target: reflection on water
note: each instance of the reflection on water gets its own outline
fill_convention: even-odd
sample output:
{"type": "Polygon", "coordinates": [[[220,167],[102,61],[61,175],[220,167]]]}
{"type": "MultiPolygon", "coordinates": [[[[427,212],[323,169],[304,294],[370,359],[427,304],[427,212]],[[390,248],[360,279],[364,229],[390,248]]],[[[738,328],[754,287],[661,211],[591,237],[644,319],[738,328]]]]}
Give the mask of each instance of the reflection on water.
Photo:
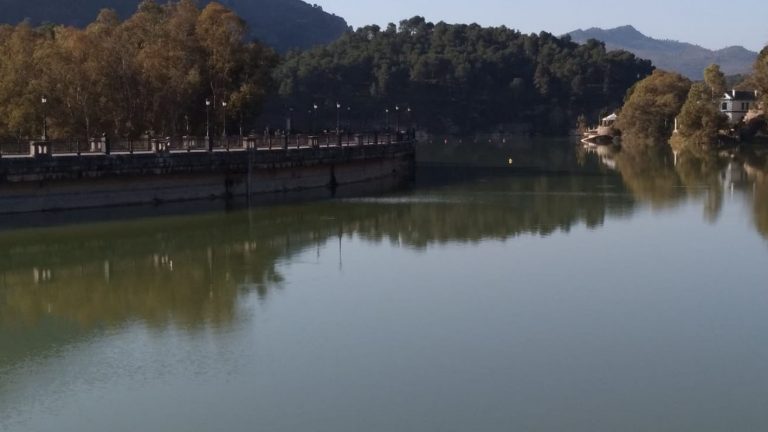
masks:
{"type": "Polygon", "coordinates": [[[421,250],[434,243],[479,242],[488,239],[507,239],[523,234],[548,235],[559,230],[566,231],[579,222],[593,228],[602,225],[606,217],[629,213],[634,202],[623,193],[614,178],[572,177],[503,178],[442,187],[392,197],[362,198],[293,206],[283,206],[188,217],[174,217],[127,222],[10,232],[0,240],[0,293],[0,324],[3,328],[32,327],[52,319],[73,323],[80,327],[111,326],[138,319],[155,328],[173,324],[192,331],[199,326],[220,326],[232,322],[239,292],[255,292],[263,298],[284,279],[276,264],[339,236],[356,236],[373,243],[386,242],[421,250]]]}
{"type": "MultiPolygon", "coordinates": [[[[752,197],[755,224],[758,230],[764,237],[768,238],[768,152],[760,154],[752,152],[748,154],[743,165],[743,174],[739,180],[741,180],[739,186],[749,188],[751,182],[753,190],[752,197]],[[743,180],[746,176],[746,181],[743,180]]],[[[740,171],[737,175],[741,175],[740,171]]]]}
{"type": "Polygon", "coordinates": [[[670,148],[663,146],[633,146],[629,144],[621,149],[607,146],[595,147],[589,150],[606,167],[618,171],[626,186],[638,202],[647,203],[658,209],[677,206],[691,200],[701,200],[705,220],[715,224],[722,210],[726,194],[738,194],[754,208],[753,222],[760,234],[768,239],[767,222],[765,210],[768,198],[768,150],[751,150],[731,155],[719,155],[715,153],[683,151],[674,153],[670,148]]]}
{"type": "MultiPolygon", "coordinates": [[[[759,334],[765,323],[755,321],[761,293],[729,290],[734,297],[721,298],[719,274],[696,266],[718,255],[698,252],[694,243],[709,236],[725,250],[755,247],[745,239],[768,235],[768,167],[765,156],[755,152],[734,158],[600,147],[588,152],[568,142],[548,153],[529,143],[514,145],[488,139],[474,160],[483,170],[460,165],[456,145],[443,142],[420,172],[414,190],[310,203],[285,204],[234,211],[5,231],[0,237],[0,430],[130,430],[134,427],[169,430],[254,430],[465,430],[615,430],[626,421],[656,418],[633,410],[644,404],[669,423],[642,423],[640,430],[678,430],[712,423],[710,408],[723,403],[716,383],[699,392],[693,370],[713,371],[705,338],[723,332],[718,351],[737,356],[757,346],[739,321],[759,334]],[[700,396],[679,419],[663,407],[700,396]],[[699,312],[714,322],[702,336],[699,312]],[[136,405],[157,416],[137,416],[136,405]],[[594,414],[613,412],[600,424],[594,414]],[[220,415],[202,416],[203,406],[220,415]],[[689,350],[699,358],[680,360],[689,350]],[[655,259],[667,253],[678,261],[655,259]],[[752,224],[746,238],[740,226],[752,224]],[[556,420],[544,411],[563,413],[556,420]]],[[[760,248],[727,268],[753,288],[759,278],[760,248]]],[[[743,398],[730,397],[741,404],[761,402],[755,390],[743,398]]],[[[759,358],[741,359],[746,371],[758,370],[759,358]]],[[[744,424],[766,426],[757,409],[744,424]]]]}

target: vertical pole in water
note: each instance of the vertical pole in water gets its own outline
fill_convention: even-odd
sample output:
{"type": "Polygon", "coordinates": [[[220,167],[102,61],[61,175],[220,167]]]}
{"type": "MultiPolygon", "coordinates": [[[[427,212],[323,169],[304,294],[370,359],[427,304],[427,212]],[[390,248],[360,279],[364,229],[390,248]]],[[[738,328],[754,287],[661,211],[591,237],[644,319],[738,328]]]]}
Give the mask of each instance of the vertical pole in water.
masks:
{"type": "Polygon", "coordinates": [[[246,183],[247,187],[247,202],[249,209],[251,204],[252,184],[252,175],[253,153],[253,149],[249,142],[248,147],[248,156],[247,161],[248,165],[247,172],[247,179],[246,183]]]}
{"type": "Polygon", "coordinates": [[[339,272],[343,271],[342,247],[343,233],[343,229],[341,225],[339,227],[338,237],[339,241],[339,272]]]}

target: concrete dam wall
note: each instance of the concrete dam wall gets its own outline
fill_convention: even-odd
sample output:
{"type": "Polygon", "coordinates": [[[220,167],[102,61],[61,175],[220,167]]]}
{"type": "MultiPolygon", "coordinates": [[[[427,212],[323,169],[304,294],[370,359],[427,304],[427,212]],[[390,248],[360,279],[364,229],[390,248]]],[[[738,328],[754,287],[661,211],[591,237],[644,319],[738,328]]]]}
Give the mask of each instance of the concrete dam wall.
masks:
{"type": "Polygon", "coordinates": [[[45,155],[33,157],[0,157],[0,214],[21,213],[214,199],[224,199],[243,196],[327,188],[379,179],[394,178],[406,179],[414,173],[414,142],[351,146],[319,147],[271,150],[195,151],[128,153],[119,154],[45,155]]]}

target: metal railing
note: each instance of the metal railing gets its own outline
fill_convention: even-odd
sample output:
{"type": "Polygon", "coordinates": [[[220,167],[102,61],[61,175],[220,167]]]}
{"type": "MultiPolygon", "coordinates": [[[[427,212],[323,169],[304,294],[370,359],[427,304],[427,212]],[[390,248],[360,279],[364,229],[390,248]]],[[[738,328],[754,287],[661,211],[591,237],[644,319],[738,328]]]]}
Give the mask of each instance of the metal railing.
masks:
{"type": "Polygon", "coordinates": [[[374,132],[361,134],[343,133],[331,133],[312,135],[305,134],[214,137],[183,136],[179,137],[146,137],[135,139],[127,139],[113,140],[105,138],[63,140],[0,142],[0,158],[66,157],[71,156],[117,154],[139,154],[156,153],[165,154],[197,152],[232,152],[252,150],[265,151],[283,151],[293,149],[331,148],[384,145],[405,143],[414,141],[413,135],[406,133],[382,133],[374,132]]]}

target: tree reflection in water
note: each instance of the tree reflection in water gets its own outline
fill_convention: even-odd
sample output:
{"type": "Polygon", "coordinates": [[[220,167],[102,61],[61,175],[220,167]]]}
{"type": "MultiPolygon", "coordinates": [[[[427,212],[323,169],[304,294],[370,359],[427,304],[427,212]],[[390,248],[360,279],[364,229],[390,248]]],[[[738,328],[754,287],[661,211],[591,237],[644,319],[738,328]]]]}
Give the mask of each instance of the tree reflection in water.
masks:
{"type": "MultiPolygon", "coordinates": [[[[674,143],[674,150],[659,140],[624,137],[621,149],[613,151],[609,159],[611,164],[615,165],[628,189],[639,202],[646,202],[656,209],[677,206],[690,199],[704,201],[703,211],[705,220],[713,224],[718,220],[723,208],[725,195],[729,191],[741,193],[754,204],[754,224],[761,235],[768,238],[768,212],[765,208],[768,200],[768,166],[766,150],[748,150],[720,154],[716,151],[704,149],[696,145],[688,145],[676,135],[674,143]]],[[[605,163],[605,150],[603,150],[603,162],[605,163]]]]}
{"type": "Polygon", "coordinates": [[[676,206],[686,194],[681,187],[681,183],[674,166],[673,154],[667,147],[658,145],[654,142],[647,142],[626,138],[623,143],[621,151],[616,156],[616,164],[623,180],[629,190],[637,200],[650,203],[655,209],[676,206]]]}
{"type": "Polygon", "coordinates": [[[631,211],[632,200],[616,191],[615,178],[569,177],[503,178],[435,188],[387,198],[350,200],[260,208],[249,211],[80,226],[7,232],[0,241],[0,325],[7,329],[20,326],[33,327],[53,317],[84,328],[111,327],[138,320],[150,327],[161,328],[171,325],[191,331],[230,325],[235,319],[239,295],[254,292],[263,299],[284,280],[278,267],[304,251],[341,236],[356,236],[370,242],[390,242],[417,249],[448,242],[478,242],[488,239],[508,239],[523,234],[548,235],[558,230],[568,231],[578,222],[594,228],[601,225],[609,214],[619,215],[631,211]]]}
{"type": "Polygon", "coordinates": [[[227,329],[237,322],[239,306],[245,295],[267,301],[271,291],[282,287],[281,268],[307,250],[341,238],[355,237],[368,242],[385,242],[419,250],[446,243],[475,243],[490,239],[509,240],[521,235],[545,236],[570,230],[578,224],[597,229],[608,219],[631,215],[638,203],[661,209],[676,206],[691,198],[702,201],[705,219],[714,223],[722,210],[725,193],[732,189],[753,202],[755,227],[768,239],[768,170],[765,156],[750,153],[728,161],[711,154],[672,153],[659,146],[627,146],[618,152],[603,149],[599,155],[574,154],[557,157],[580,165],[578,175],[516,175],[454,182],[381,197],[262,207],[244,211],[4,232],[0,243],[0,365],[28,356],[31,351],[51,349],[51,343],[91,332],[138,323],[151,329],[173,328],[191,332],[227,329]],[[585,174],[585,166],[596,165],[601,161],[616,169],[585,174]]]}
{"type": "Polygon", "coordinates": [[[768,238],[768,152],[749,152],[744,157],[744,171],[746,176],[753,184],[753,189],[752,194],[754,219],[756,227],[759,233],[766,238],[768,238]]]}

